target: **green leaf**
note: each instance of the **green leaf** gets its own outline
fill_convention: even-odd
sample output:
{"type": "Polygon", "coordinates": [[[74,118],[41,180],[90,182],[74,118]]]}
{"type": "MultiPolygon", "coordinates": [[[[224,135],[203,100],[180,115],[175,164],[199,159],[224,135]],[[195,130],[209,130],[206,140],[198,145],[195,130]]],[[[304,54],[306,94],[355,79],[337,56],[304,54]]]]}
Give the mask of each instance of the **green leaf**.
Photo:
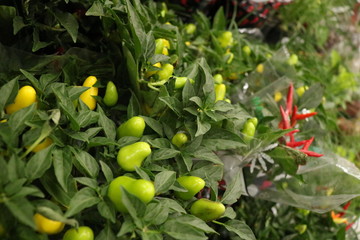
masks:
{"type": "Polygon", "coordinates": [[[169,207],[167,206],[167,202],[152,202],[148,204],[146,210],[144,217],[144,221],[149,224],[156,225],[160,225],[164,223],[167,219],[169,214],[169,207]]]}
{"type": "Polygon", "coordinates": [[[60,185],[64,190],[65,191],[67,191],[68,179],[71,173],[72,169],[72,156],[68,148],[60,149],[59,150],[58,148],[53,150],[52,155],[53,153],[53,162],[54,170],[56,178],[60,185]]]}
{"type": "Polygon", "coordinates": [[[135,57],[136,59],[140,57],[141,53],[143,53],[143,46],[146,46],[146,34],[144,30],[144,27],[139,16],[130,1],[131,0],[126,0],[126,4],[128,16],[129,21],[131,22],[130,27],[132,34],[133,40],[135,44],[135,57]]]}
{"type": "Polygon", "coordinates": [[[133,118],[131,117],[137,116],[139,115],[141,111],[141,107],[139,102],[136,96],[132,91],[131,94],[131,95],[127,109],[127,115],[128,119],[133,118]]]}
{"type": "Polygon", "coordinates": [[[203,135],[209,131],[211,127],[211,124],[209,122],[201,121],[199,117],[197,117],[197,130],[195,136],[196,137],[201,136],[199,135],[203,135]]]}
{"type": "Polygon", "coordinates": [[[90,188],[86,187],[76,193],[71,200],[67,212],[65,213],[65,217],[71,217],[85,209],[97,204],[101,201],[94,190],[90,188]]]}
{"type": "Polygon", "coordinates": [[[5,191],[6,195],[11,196],[15,194],[21,190],[26,181],[25,177],[11,182],[5,186],[4,193],[5,191]]]}
{"type": "Polygon", "coordinates": [[[75,194],[76,192],[75,185],[75,181],[71,178],[68,179],[67,192],[65,192],[56,179],[55,174],[50,170],[45,173],[41,178],[40,180],[42,185],[46,190],[53,198],[64,206],[69,206],[70,201],[75,194]]]}
{"type": "Polygon", "coordinates": [[[217,164],[223,165],[223,163],[217,155],[208,149],[203,147],[201,147],[192,154],[193,156],[194,157],[203,160],[209,161],[214,163],[217,164]]]}
{"type": "Polygon", "coordinates": [[[23,18],[20,16],[15,16],[13,20],[13,34],[16,35],[20,30],[26,26],[28,25],[24,24],[23,18]]]}
{"type": "Polygon", "coordinates": [[[39,178],[51,167],[52,163],[52,158],[51,153],[53,148],[52,146],[38,152],[30,158],[26,165],[25,171],[26,177],[27,177],[29,181],[33,181],[35,179],[39,178]]]}
{"type": "Polygon", "coordinates": [[[129,193],[128,192],[127,190],[122,187],[121,186],[122,196],[122,200],[127,209],[129,213],[133,219],[138,228],[140,228],[142,227],[142,223],[140,222],[140,218],[145,215],[144,214],[146,209],[146,205],[139,199],[135,196],[129,193]]]}
{"type": "Polygon", "coordinates": [[[62,214],[57,211],[56,211],[49,207],[44,206],[40,206],[36,208],[36,212],[37,212],[48,218],[65,223],[72,226],[77,226],[78,224],[78,222],[74,219],[68,219],[62,215],[62,214]]]}
{"type": "Polygon", "coordinates": [[[165,171],[161,172],[155,176],[155,186],[156,194],[167,192],[175,182],[176,180],[176,172],[172,171],[165,171]]]}
{"type": "Polygon", "coordinates": [[[38,29],[36,28],[34,28],[33,33],[33,44],[32,51],[35,52],[52,44],[51,42],[44,42],[40,41],[38,29]]]}
{"type": "Polygon", "coordinates": [[[159,201],[162,202],[166,202],[161,204],[165,204],[163,205],[168,206],[170,210],[174,211],[173,212],[185,214],[186,212],[186,210],[176,201],[172,199],[168,198],[160,198],[159,201]]]}
{"type": "Polygon", "coordinates": [[[222,198],[221,202],[225,204],[232,204],[238,201],[244,188],[245,188],[244,183],[244,177],[242,173],[242,171],[238,171],[234,177],[233,175],[232,181],[227,185],[226,190],[222,198]]]}
{"type": "Polygon", "coordinates": [[[165,103],[178,117],[182,116],[182,104],[177,98],[168,96],[166,96],[158,98],[165,103]]]}
{"type": "Polygon", "coordinates": [[[224,31],[222,30],[226,29],[226,21],[224,13],[223,7],[220,7],[217,11],[214,17],[213,22],[213,29],[219,31],[224,31]]]}
{"type": "Polygon", "coordinates": [[[162,149],[155,150],[153,151],[152,158],[154,161],[163,160],[169,159],[174,157],[181,152],[178,152],[180,151],[174,149],[168,148],[160,148],[162,149]]]}
{"type": "Polygon", "coordinates": [[[33,104],[28,107],[21,109],[11,114],[9,119],[8,123],[10,127],[14,133],[20,133],[26,126],[26,121],[30,120],[33,116],[36,110],[36,104],[33,104]]]}
{"type": "Polygon", "coordinates": [[[117,239],[111,228],[111,225],[110,224],[106,224],[105,226],[100,233],[96,236],[95,240],[115,240],[117,239]]]}
{"type": "Polygon", "coordinates": [[[313,85],[303,94],[304,95],[300,98],[299,109],[300,110],[304,108],[305,108],[309,109],[318,107],[322,101],[323,97],[324,89],[321,85],[320,83],[317,83],[313,85]]]}
{"type": "Polygon", "coordinates": [[[18,77],[15,78],[9,81],[0,88],[1,95],[0,96],[0,111],[2,111],[6,105],[11,104],[14,100],[17,94],[19,86],[18,81],[18,77]]]}
{"type": "Polygon", "coordinates": [[[66,12],[62,12],[56,11],[54,14],[56,18],[60,23],[67,31],[70,35],[74,43],[76,43],[77,39],[78,31],[79,26],[77,21],[75,17],[70,13],[66,12]]]}
{"type": "Polygon", "coordinates": [[[74,178],[75,181],[83,185],[91,188],[96,191],[98,188],[98,182],[94,179],[86,177],[78,177],[74,178]]]}
{"type": "Polygon", "coordinates": [[[169,139],[165,138],[158,138],[151,140],[147,140],[147,141],[151,146],[153,148],[170,148],[171,145],[169,139]]]}
{"type": "Polygon", "coordinates": [[[2,186],[6,184],[9,180],[8,175],[7,163],[1,155],[0,157],[0,186],[2,186]]]}
{"type": "Polygon", "coordinates": [[[200,230],[207,233],[216,233],[216,231],[207,225],[205,222],[198,218],[192,215],[186,214],[187,215],[182,215],[177,217],[170,220],[171,222],[172,220],[173,224],[185,224],[191,226],[200,230]]]}
{"type": "Polygon", "coordinates": [[[101,169],[108,183],[112,181],[113,179],[113,174],[111,169],[105,162],[101,161],[100,162],[101,169]]]}
{"type": "Polygon", "coordinates": [[[104,10],[102,5],[100,1],[95,1],[91,7],[89,8],[85,14],[87,16],[105,16],[104,10]]]}
{"type": "Polygon", "coordinates": [[[115,124],[112,120],[107,117],[103,111],[100,106],[98,106],[97,111],[98,111],[100,116],[99,117],[98,123],[103,129],[105,133],[105,134],[109,139],[114,140],[116,139],[116,128],[115,124]]]}
{"type": "Polygon", "coordinates": [[[243,240],[256,240],[256,238],[251,229],[244,221],[236,220],[230,220],[224,223],[216,222],[218,224],[223,226],[229,231],[234,233],[238,236],[243,240]]]}
{"type": "Polygon", "coordinates": [[[157,121],[152,118],[144,116],[140,116],[145,120],[146,125],[150,127],[152,129],[158,134],[162,137],[163,137],[163,128],[160,122],[157,121]]]}
{"type": "Polygon", "coordinates": [[[4,202],[6,207],[8,208],[15,218],[16,218],[22,223],[34,229],[36,228],[35,224],[33,220],[34,207],[33,206],[30,202],[24,198],[21,198],[17,199],[11,199],[10,201],[6,201],[4,202]]]}
{"type": "Polygon", "coordinates": [[[275,162],[275,163],[279,164],[284,171],[289,174],[296,177],[296,173],[298,168],[297,161],[297,157],[295,154],[297,152],[298,152],[299,159],[303,157],[306,158],[306,155],[297,150],[293,150],[288,148],[278,147],[268,152],[266,152],[275,162]],[[291,154],[291,153],[295,153],[294,154],[291,154]]]}
{"type": "Polygon", "coordinates": [[[75,158],[74,164],[77,169],[84,174],[94,178],[98,175],[99,170],[99,166],[97,162],[94,157],[93,157],[88,153],[79,149],[71,148],[72,153],[74,154],[75,158]]]}
{"type": "Polygon", "coordinates": [[[123,224],[122,222],[120,230],[117,234],[117,237],[120,237],[128,233],[133,233],[131,232],[135,231],[136,227],[133,221],[132,220],[131,216],[125,214],[123,224]]]}
{"type": "Polygon", "coordinates": [[[200,230],[194,226],[193,225],[189,225],[183,222],[176,221],[176,219],[173,219],[166,221],[163,227],[164,234],[165,233],[175,239],[182,240],[189,240],[187,239],[196,240],[204,240],[208,239],[204,232],[205,231],[200,230]]]}
{"type": "Polygon", "coordinates": [[[116,221],[115,209],[113,204],[108,202],[105,198],[103,201],[99,202],[99,204],[97,206],[98,211],[100,215],[106,219],[110,220],[113,223],[117,222],[116,221]]]}

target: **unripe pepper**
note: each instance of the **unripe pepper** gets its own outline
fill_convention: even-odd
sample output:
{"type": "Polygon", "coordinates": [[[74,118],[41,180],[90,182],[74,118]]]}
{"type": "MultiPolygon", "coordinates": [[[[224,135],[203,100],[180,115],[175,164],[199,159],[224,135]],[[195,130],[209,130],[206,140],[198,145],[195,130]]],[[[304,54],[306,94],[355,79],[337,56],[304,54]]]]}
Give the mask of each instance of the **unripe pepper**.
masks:
{"type": "Polygon", "coordinates": [[[225,60],[227,64],[229,64],[233,61],[234,55],[230,50],[231,49],[227,49],[226,53],[223,55],[223,59],[225,60]]]}
{"type": "Polygon", "coordinates": [[[250,56],[251,52],[251,48],[247,45],[245,45],[242,49],[243,53],[248,56],[250,56]]]}
{"type": "Polygon", "coordinates": [[[77,228],[78,229],[72,228],[66,231],[64,235],[63,240],[94,240],[94,235],[93,230],[89,227],[85,226],[81,226],[77,228]]]}
{"type": "Polygon", "coordinates": [[[190,23],[185,26],[186,33],[190,35],[194,33],[196,30],[196,25],[192,23],[190,23]]]}
{"type": "Polygon", "coordinates": [[[194,80],[192,79],[190,79],[186,77],[175,77],[175,89],[178,89],[183,88],[187,80],[189,80],[192,85],[194,82],[194,80]]]}
{"type": "Polygon", "coordinates": [[[197,200],[191,207],[190,212],[195,216],[207,222],[207,221],[211,221],[219,218],[223,215],[225,211],[225,207],[221,202],[217,202],[202,198],[202,199],[197,200]]]}
{"type": "Polygon", "coordinates": [[[105,95],[103,99],[105,105],[110,107],[115,105],[117,103],[118,99],[118,94],[116,86],[112,81],[109,81],[107,84],[105,95]]]}
{"type": "Polygon", "coordinates": [[[265,72],[264,71],[264,65],[262,64],[258,64],[256,68],[256,72],[261,73],[265,72]]]}
{"type": "Polygon", "coordinates": [[[155,46],[155,54],[161,54],[168,55],[168,49],[170,49],[170,44],[168,40],[161,38],[157,39],[155,41],[156,48],[155,46]],[[164,50],[165,49],[167,50],[164,50]]]}
{"type": "Polygon", "coordinates": [[[146,126],[146,124],[143,118],[138,116],[135,116],[131,118],[124,123],[119,126],[117,130],[117,134],[119,138],[126,136],[132,136],[140,138],[143,136],[143,133],[146,126]]]}
{"type": "Polygon", "coordinates": [[[205,187],[205,181],[201,178],[194,176],[182,176],[177,179],[181,186],[188,190],[187,192],[177,192],[176,190],[175,195],[178,197],[184,200],[189,200],[197,193],[202,189],[205,187]]]}
{"type": "Polygon", "coordinates": [[[221,84],[223,81],[223,76],[220,74],[215,74],[213,77],[216,84],[221,84]]]}
{"type": "Polygon", "coordinates": [[[118,153],[117,157],[117,161],[120,167],[126,171],[135,171],[135,167],[140,167],[144,159],[151,154],[151,148],[149,144],[145,142],[137,142],[132,144],[131,144],[121,148],[118,153]]]}
{"type": "Polygon", "coordinates": [[[221,47],[226,48],[231,47],[233,44],[234,39],[233,41],[233,39],[232,32],[228,31],[223,32],[218,38],[218,42],[219,41],[221,47]]]}
{"type": "Polygon", "coordinates": [[[287,62],[288,64],[293,66],[298,64],[298,60],[299,62],[298,57],[296,54],[291,54],[291,55],[288,60],[287,62]]]}
{"type": "Polygon", "coordinates": [[[111,182],[109,186],[107,195],[114,204],[116,209],[121,212],[127,213],[128,211],[122,200],[122,194],[121,187],[125,188],[129,193],[135,196],[139,199],[146,204],[154,198],[155,194],[155,189],[154,184],[150,181],[142,179],[136,179],[126,176],[121,176],[116,178],[111,182]]]}
{"type": "Polygon", "coordinates": [[[31,86],[26,85],[19,89],[18,93],[14,101],[14,103],[10,104],[5,107],[5,110],[7,114],[11,114],[23,108],[25,108],[36,102],[36,93],[35,89],[31,86]]]}
{"type": "MultiPolygon", "coordinates": [[[[152,76],[158,72],[160,70],[155,70],[157,71],[149,71],[145,72],[145,77],[148,78],[152,76]]],[[[155,67],[160,68],[161,68],[161,64],[162,63],[158,62],[152,65],[155,67]]]]}
{"type": "Polygon", "coordinates": [[[241,132],[244,134],[244,141],[248,143],[249,142],[252,140],[254,135],[255,135],[256,127],[258,122],[257,118],[249,118],[245,123],[243,128],[241,132]]]}
{"type": "Polygon", "coordinates": [[[171,141],[172,143],[173,144],[179,148],[183,146],[188,140],[188,138],[186,134],[181,132],[177,133],[173,136],[173,137],[171,141]]]}
{"type": "Polygon", "coordinates": [[[41,233],[50,234],[48,235],[56,234],[62,231],[65,225],[65,224],[59,221],[52,220],[38,213],[36,213],[33,217],[34,222],[36,226],[36,230],[41,233]]]}
{"type": "Polygon", "coordinates": [[[220,101],[218,100],[223,100],[225,99],[226,89],[226,85],[224,84],[219,84],[215,85],[215,102],[220,101]]]}
{"type": "Polygon", "coordinates": [[[168,63],[162,66],[162,70],[160,70],[157,72],[158,78],[159,81],[164,80],[168,80],[172,75],[174,70],[174,66],[168,63]]]}
{"type": "Polygon", "coordinates": [[[88,106],[90,110],[94,110],[96,107],[96,99],[92,96],[97,96],[98,94],[98,89],[97,87],[93,87],[93,85],[95,85],[97,81],[97,78],[94,76],[90,76],[84,81],[83,86],[86,87],[91,87],[80,95],[80,99],[88,106]]]}

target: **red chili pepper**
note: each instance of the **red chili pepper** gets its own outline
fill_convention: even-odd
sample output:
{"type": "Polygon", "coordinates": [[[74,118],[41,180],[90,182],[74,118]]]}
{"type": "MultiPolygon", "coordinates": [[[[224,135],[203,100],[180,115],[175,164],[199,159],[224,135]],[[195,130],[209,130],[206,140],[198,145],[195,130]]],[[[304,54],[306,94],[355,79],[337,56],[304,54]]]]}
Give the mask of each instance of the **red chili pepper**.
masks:
{"type": "Polygon", "coordinates": [[[295,118],[297,119],[295,120],[302,120],[308,118],[317,114],[317,112],[310,112],[312,113],[300,114],[296,114],[295,118]]]}
{"type": "Polygon", "coordinates": [[[351,204],[351,201],[350,201],[346,203],[343,207],[344,210],[347,210],[351,204]]]}
{"type": "Polygon", "coordinates": [[[324,155],[322,154],[320,154],[312,151],[300,149],[299,151],[300,151],[304,153],[309,156],[316,157],[320,157],[324,155]]]}
{"type": "Polygon", "coordinates": [[[287,114],[285,112],[282,106],[280,106],[280,112],[283,120],[282,120],[284,125],[283,128],[284,129],[289,129],[290,127],[289,118],[287,114]]]}
{"type": "Polygon", "coordinates": [[[313,141],[314,139],[314,137],[310,138],[309,140],[305,140],[306,143],[304,145],[302,149],[303,150],[308,150],[308,149],[313,141]]]}
{"type": "Polygon", "coordinates": [[[297,122],[296,117],[296,115],[298,108],[296,105],[294,105],[292,113],[291,122],[291,127],[294,127],[295,126],[297,122]]]}
{"type": "Polygon", "coordinates": [[[289,87],[288,93],[287,96],[286,111],[290,116],[292,115],[293,95],[294,88],[292,82],[289,87]]]}
{"type": "Polygon", "coordinates": [[[298,129],[296,129],[292,131],[286,134],[286,135],[290,136],[290,142],[295,142],[295,138],[293,134],[298,132],[301,130],[298,129]]]}
{"type": "Polygon", "coordinates": [[[347,227],[345,229],[346,231],[350,229],[354,223],[351,223],[345,226],[347,227]]]}
{"type": "Polygon", "coordinates": [[[302,140],[304,141],[292,142],[287,142],[286,145],[293,148],[298,147],[303,145],[308,141],[306,140],[302,140]]]}

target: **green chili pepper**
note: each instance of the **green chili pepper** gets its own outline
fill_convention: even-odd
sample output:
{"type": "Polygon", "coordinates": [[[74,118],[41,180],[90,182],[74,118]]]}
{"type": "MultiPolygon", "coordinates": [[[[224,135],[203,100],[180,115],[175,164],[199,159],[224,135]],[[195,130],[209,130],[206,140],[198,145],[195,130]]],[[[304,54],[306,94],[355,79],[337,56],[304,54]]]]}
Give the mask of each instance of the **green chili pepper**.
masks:
{"type": "Polygon", "coordinates": [[[164,80],[168,80],[172,75],[174,70],[174,66],[168,63],[163,65],[161,70],[160,70],[156,73],[158,76],[158,81],[164,80]]]}
{"type": "Polygon", "coordinates": [[[258,122],[257,118],[251,118],[246,121],[242,130],[242,132],[244,135],[244,141],[248,143],[249,142],[252,140],[254,135],[255,135],[256,127],[258,123],[258,122]]]}
{"type": "Polygon", "coordinates": [[[136,116],[129,119],[129,120],[122,124],[118,127],[117,132],[118,138],[120,138],[126,136],[132,136],[140,138],[142,137],[146,124],[143,118],[138,116],[136,116]]]}
{"type": "Polygon", "coordinates": [[[224,84],[219,84],[215,85],[215,102],[220,101],[218,100],[223,100],[225,99],[226,89],[226,85],[224,84]]]}
{"type": "Polygon", "coordinates": [[[221,202],[217,202],[202,198],[202,199],[197,200],[191,207],[190,212],[195,216],[207,222],[207,221],[211,221],[219,218],[223,215],[225,211],[225,207],[221,202]]]}
{"type": "Polygon", "coordinates": [[[135,167],[140,167],[144,159],[151,154],[151,148],[149,144],[145,142],[138,142],[131,144],[121,148],[118,153],[117,157],[117,161],[120,167],[126,171],[135,171],[135,167]]]}
{"type": "Polygon", "coordinates": [[[188,140],[188,138],[186,134],[181,132],[180,132],[176,134],[175,134],[171,141],[173,144],[179,148],[183,146],[188,140]]]}
{"type": "Polygon", "coordinates": [[[110,107],[115,105],[117,103],[118,99],[118,94],[117,89],[115,85],[112,81],[109,81],[107,84],[105,95],[103,99],[105,105],[110,107]]]}
{"type": "Polygon", "coordinates": [[[155,189],[154,184],[150,181],[142,179],[136,179],[126,176],[121,176],[116,178],[110,183],[107,194],[110,199],[113,203],[118,211],[125,213],[129,212],[128,211],[124,202],[123,204],[121,187],[122,187],[131,194],[135,196],[139,199],[146,204],[154,198],[155,194],[155,189]]]}
{"type": "Polygon", "coordinates": [[[205,185],[205,181],[201,178],[194,176],[182,176],[177,179],[181,186],[188,190],[187,192],[180,192],[176,191],[175,194],[178,197],[184,200],[189,200],[197,193],[202,189],[203,189],[205,185]]]}
{"type": "Polygon", "coordinates": [[[217,74],[213,76],[214,80],[216,84],[221,84],[223,81],[223,76],[221,74],[217,74]]]}

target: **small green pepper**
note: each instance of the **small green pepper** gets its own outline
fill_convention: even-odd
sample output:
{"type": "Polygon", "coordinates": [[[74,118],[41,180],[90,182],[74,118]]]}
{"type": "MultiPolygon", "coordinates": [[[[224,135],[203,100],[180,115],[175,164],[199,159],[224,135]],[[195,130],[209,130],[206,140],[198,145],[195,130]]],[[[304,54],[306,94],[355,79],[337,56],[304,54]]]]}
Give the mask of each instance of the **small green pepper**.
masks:
{"type": "Polygon", "coordinates": [[[131,136],[138,137],[138,138],[142,137],[146,125],[143,118],[138,116],[136,116],[129,119],[129,120],[119,126],[117,130],[117,134],[119,138],[126,136],[131,136]]]}
{"type": "Polygon", "coordinates": [[[228,31],[223,32],[218,38],[218,42],[219,41],[221,47],[226,48],[230,47],[232,46],[234,41],[233,39],[232,32],[228,31]]]}
{"type": "Polygon", "coordinates": [[[195,216],[207,222],[210,221],[220,218],[224,213],[225,211],[225,207],[221,202],[217,202],[202,198],[202,199],[197,200],[191,207],[190,212],[195,216]]]}
{"type": "Polygon", "coordinates": [[[127,213],[128,211],[125,205],[122,200],[122,195],[121,186],[131,194],[135,196],[139,199],[146,204],[154,198],[155,194],[155,189],[154,184],[150,181],[142,179],[136,179],[126,176],[121,176],[116,178],[110,183],[107,194],[110,199],[114,204],[116,209],[121,212],[127,213]]]}
{"type": "Polygon", "coordinates": [[[225,99],[226,89],[226,85],[224,84],[219,84],[215,85],[215,102],[220,101],[218,100],[223,100],[225,99]]]}
{"type": "Polygon", "coordinates": [[[192,23],[190,23],[185,26],[186,33],[190,35],[194,33],[196,30],[196,25],[192,23]]]}
{"type": "Polygon", "coordinates": [[[223,81],[223,76],[220,74],[215,74],[213,77],[216,84],[221,84],[223,81]]]}
{"type": "Polygon", "coordinates": [[[172,75],[174,70],[174,66],[168,63],[163,65],[161,70],[160,70],[156,73],[158,76],[158,81],[164,80],[168,80],[172,75]]]}
{"type": "Polygon", "coordinates": [[[192,85],[194,82],[194,80],[192,79],[190,79],[186,77],[175,77],[175,89],[178,89],[183,88],[187,80],[189,80],[192,85]]]}
{"type": "Polygon", "coordinates": [[[105,95],[103,99],[105,105],[110,107],[115,105],[117,103],[118,99],[118,94],[116,86],[112,81],[109,81],[107,84],[105,95]]]}
{"type": "Polygon", "coordinates": [[[244,141],[248,143],[252,140],[254,135],[255,135],[256,127],[258,123],[258,122],[257,118],[249,118],[245,123],[243,128],[241,132],[244,134],[244,141]]]}
{"type": "Polygon", "coordinates": [[[250,56],[251,52],[252,52],[250,47],[248,45],[244,45],[246,46],[243,46],[242,50],[245,55],[250,56]]]}
{"type": "Polygon", "coordinates": [[[177,179],[181,186],[188,190],[187,192],[180,192],[176,191],[175,194],[178,197],[184,200],[189,200],[197,193],[202,189],[203,189],[205,185],[205,181],[201,178],[194,176],[182,176],[177,179]]]}
{"type": "Polygon", "coordinates": [[[179,148],[183,146],[188,140],[188,138],[186,134],[181,132],[180,132],[176,134],[175,134],[172,139],[171,141],[172,143],[173,144],[179,148]]]}
{"type": "Polygon", "coordinates": [[[77,228],[78,229],[72,228],[66,231],[64,235],[63,240],[94,240],[94,235],[93,230],[89,227],[85,226],[81,226],[77,228]]]}
{"type": "Polygon", "coordinates": [[[131,144],[121,148],[118,153],[117,157],[117,161],[120,167],[126,171],[135,171],[135,167],[140,167],[145,158],[151,154],[151,148],[149,144],[145,142],[138,142],[131,144]]]}

